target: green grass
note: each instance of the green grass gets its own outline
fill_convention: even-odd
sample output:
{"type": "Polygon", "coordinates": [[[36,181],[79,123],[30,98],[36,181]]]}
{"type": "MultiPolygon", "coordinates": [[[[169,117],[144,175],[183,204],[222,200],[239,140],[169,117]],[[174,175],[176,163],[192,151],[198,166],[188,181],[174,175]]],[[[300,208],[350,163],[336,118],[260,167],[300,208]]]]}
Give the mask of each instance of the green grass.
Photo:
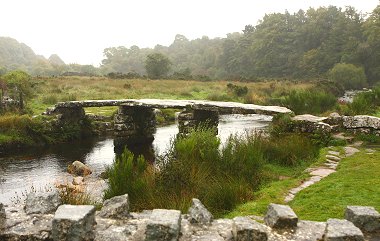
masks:
{"type": "MultiPolygon", "coordinates": [[[[325,221],[329,218],[343,218],[345,209],[347,205],[373,206],[380,211],[380,180],[379,176],[380,170],[380,148],[373,155],[369,155],[362,151],[354,156],[342,159],[337,172],[332,174],[319,182],[303,190],[296,195],[295,199],[288,204],[292,207],[300,219],[318,221],[325,221]]],[[[269,203],[284,204],[284,198],[288,194],[289,190],[299,185],[308,177],[308,173],[294,171],[293,178],[272,182],[264,186],[258,191],[254,193],[254,200],[241,205],[225,216],[229,218],[244,215],[265,215],[269,203]]],[[[320,158],[314,162],[311,166],[320,166],[325,160],[324,156],[327,152],[327,148],[323,148],[321,152],[320,158]]],[[[281,170],[277,173],[286,173],[286,170],[281,170]]],[[[337,146],[336,151],[340,151],[343,149],[337,146]]]]}
{"type": "Polygon", "coordinates": [[[340,164],[337,172],[332,174],[318,183],[300,192],[290,204],[300,218],[309,220],[324,221],[330,218],[343,218],[345,207],[349,205],[374,206],[378,210],[380,210],[380,180],[379,176],[380,170],[380,149],[372,155],[368,155],[363,151],[351,157],[343,159],[340,164]]]}

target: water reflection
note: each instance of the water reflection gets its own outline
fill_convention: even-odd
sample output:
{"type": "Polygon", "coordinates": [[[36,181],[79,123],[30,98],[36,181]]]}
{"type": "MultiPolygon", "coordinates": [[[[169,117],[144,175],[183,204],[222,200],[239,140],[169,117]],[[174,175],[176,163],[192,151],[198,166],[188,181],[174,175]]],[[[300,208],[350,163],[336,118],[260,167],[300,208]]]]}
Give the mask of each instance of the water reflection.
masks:
{"type": "MultiPolygon", "coordinates": [[[[0,202],[7,204],[11,203],[11,197],[14,197],[16,192],[19,195],[29,189],[33,186],[38,189],[43,189],[53,185],[58,180],[71,177],[66,172],[67,166],[75,160],[81,161],[89,166],[93,171],[93,175],[97,176],[105,170],[106,166],[112,164],[115,157],[113,139],[111,138],[90,140],[60,145],[48,149],[40,150],[33,150],[33,152],[14,155],[7,157],[0,158],[0,202]]],[[[221,116],[218,130],[220,138],[223,144],[231,134],[242,134],[247,130],[266,128],[272,117],[260,115],[228,115],[226,116],[221,116]]],[[[152,145],[143,147],[134,147],[133,151],[140,154],[142,153],[149,154],[149,160],[154,160],[154,155],[162,155],[170,146],[172,140],[178,132],[178,126],[176,124],[157,128],[154,141],[152,145]]]]}

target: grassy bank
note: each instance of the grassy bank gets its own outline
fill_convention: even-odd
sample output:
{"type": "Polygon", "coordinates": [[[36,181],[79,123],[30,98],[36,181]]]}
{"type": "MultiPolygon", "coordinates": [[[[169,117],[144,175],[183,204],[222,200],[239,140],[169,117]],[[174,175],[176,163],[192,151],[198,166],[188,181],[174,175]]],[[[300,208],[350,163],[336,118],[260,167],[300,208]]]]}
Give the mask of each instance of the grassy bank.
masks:
{"type": "Polygon", "coordinates": [[[6,153],[17,150],[21,148],[39,147],[68,141],[85,137],[91,134],[91,123],[85,121],[81,123],[59,124],[53,117],[45,116],[32,117],[28,115],[23,115],[8,113],[0,115],[0,153],[6,153]]]}
{"type": "MultiPolygon", "coordinates": [[[[359,153],[351,157],[346,158],[341,161],[337,171],[321,181],[303,190],[297,194],[294,200],[289,203],[301,219],[319,221],[325,221],[329,218],[343,218],[344,212],[347,205],[352,205],[373,206],[380,211],[380,184],[380,179],[377,177],[380,170],[380,154],[379,149],[374,154],[370,155],[363,150],[359,153]]],[[[251,201],[241,205],[225,216],[232,217],[240,215],[264,215],[269,203],[276,203],[283,204],[286,196],[289,190],[301,184],[308,176],[306,173],[299,172],[298,174],[289,179],[270,183],[262,187],[260,191],[255,192],[255,198],[251,201]]],[[[321,159],[315,163],[322,162],[326,150],[321,150],[321,159]]]]}
{"type": "Polygon", "coordinates": [[[293,90],[301,90],[310,88],[315,85],[311,83],[298,83],[290,81],[272,81],[251,83],[235,82],[221,81],[210,81],[206,82],[189,80],[148,80],[136,79],[132,80],[122,79],[110,79],[102,77],[58,77],[56,78],[39,78],[35,79],[36,84],[34,97],[29,102],[31,109],[34,114],[39,114],[46,110],[47,107],[51,106],[60,101],[102,99],[158,98],[159,99],[203,99],[223,101],[234,101],[261,104],[268,103],[271,98],[278,98],[289,93],[293,90]],[[247,86],[247,93],[239,90],[244,90],[247,86]],[[241,89],[234,86],[242,87],[241,89]]]}

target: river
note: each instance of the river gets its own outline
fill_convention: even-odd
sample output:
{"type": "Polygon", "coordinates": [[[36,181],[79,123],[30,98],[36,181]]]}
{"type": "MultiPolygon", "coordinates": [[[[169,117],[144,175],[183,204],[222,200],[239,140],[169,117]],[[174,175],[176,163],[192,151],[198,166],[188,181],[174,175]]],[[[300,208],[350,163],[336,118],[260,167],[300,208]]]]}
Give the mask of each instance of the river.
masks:
{"type": "MultiPolygon", "coordinates": [[[[68,165],[77,159],[89,166],[93,171],[92,176],[98,176],[105,170],[106,166],[112,164],[115,158],[114,147],[112,138],[102,138],[70,143],[56,146],[41,150],[35,150],[32,152],[22,152],[6,157],[0,158],[0,202],[6,204],[11,204],[23,199],[26,193],[34,189],[38,191],[51,188],[58,181],[71,178],[66,171],[68,165]]],[[[220,119],[218,130],[222,144],[226,141],[231,134],[243,134],[247,131],[258,129],[262,129],[268,126],[273,117],[261,115],[222,115],[220,119]]],[[[172,139],[178,132],[178,126],[175,124],[163,127],[158,127],[155,136],[153,146],[156,155],[163,154],[168,148],[172,139]]]]}

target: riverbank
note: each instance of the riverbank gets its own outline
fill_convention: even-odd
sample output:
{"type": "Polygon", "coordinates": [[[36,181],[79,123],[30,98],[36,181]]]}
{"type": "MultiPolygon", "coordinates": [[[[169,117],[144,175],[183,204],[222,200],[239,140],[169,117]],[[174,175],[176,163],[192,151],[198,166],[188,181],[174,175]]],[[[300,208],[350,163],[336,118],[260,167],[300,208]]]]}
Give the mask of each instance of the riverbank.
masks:
{"type": "MultiPolygon", "coordinates": [[[[301,218],[316,221],[325,221],[329,218],[342,218],[344,209],[348,205],[354,205],[373,206],[380,211],[380,180],[377,175],[380,171],[380,147],[370,148],[363,146],[359,148],[360,152],[350,156],[342,158],[339,162],[336,172],[329,175],[318,182],[302,190],[296,194],[293,200],[288,203],[297,213],[301,218]]],[[[289,194],[290,190],[300,185],[311,176],[305,172],[303,174],[284,180],[277,181],[263,187],[260,191],[256,192],[254,200],[239,206],[225,217],[232,217],[238,215],[263,215],[268,204],[273,202],[285,204],[285,198],[289,194]]],[[[326,148],[322,150],[320,159],[313,166],[318,166],[325,162],[325,155],[330,151],[342,152],[343,148],[326,148]]]]}

